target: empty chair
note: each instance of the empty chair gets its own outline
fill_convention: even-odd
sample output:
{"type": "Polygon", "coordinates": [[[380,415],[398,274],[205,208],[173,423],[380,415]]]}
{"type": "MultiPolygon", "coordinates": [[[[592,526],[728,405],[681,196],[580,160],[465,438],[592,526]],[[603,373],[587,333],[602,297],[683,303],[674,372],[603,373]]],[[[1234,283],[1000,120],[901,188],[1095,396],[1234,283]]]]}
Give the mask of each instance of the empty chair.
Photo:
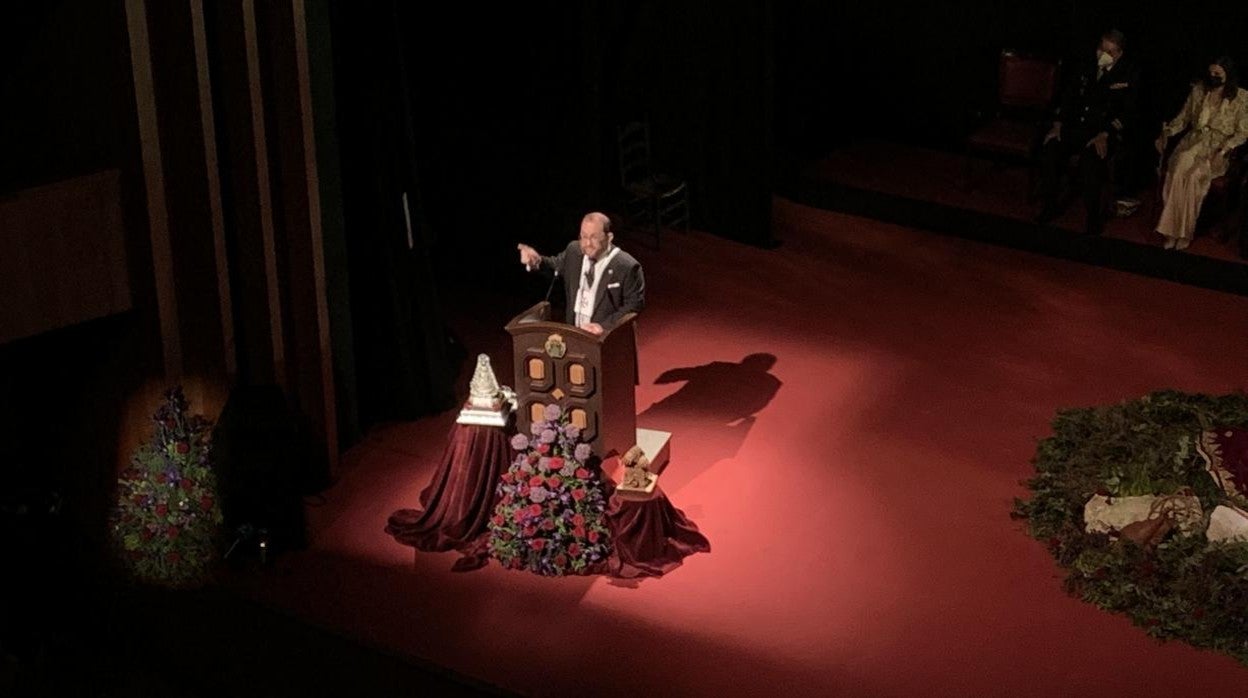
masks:
{"type": "Polygon", "coordinates": [[[1035,187],[1034,155],[1045,125],[1047,111],[1056,94],[1059,66],[1057,62],[1006,50],[1001,53],[998,62],[998,94],[994,113],[967,137],[966,185],[968,189],[974,186],[974,157],[987,157],[993,160],[1025,163],[1029,165],[1029,198],[1035,187]]]}
{"type": "Polygon", "coordinates": [[[657,247],[660,242],[661,232],[664,227],[679,227],[688,231],[690,215],[688,184],[683,178],[655,171],[652,159],[648,121],[635,121],[617,127],[618,160],[621,186],[626,196],[625,207],[627,215],[633,220],[642,222],[653,230],[657,247]]]}

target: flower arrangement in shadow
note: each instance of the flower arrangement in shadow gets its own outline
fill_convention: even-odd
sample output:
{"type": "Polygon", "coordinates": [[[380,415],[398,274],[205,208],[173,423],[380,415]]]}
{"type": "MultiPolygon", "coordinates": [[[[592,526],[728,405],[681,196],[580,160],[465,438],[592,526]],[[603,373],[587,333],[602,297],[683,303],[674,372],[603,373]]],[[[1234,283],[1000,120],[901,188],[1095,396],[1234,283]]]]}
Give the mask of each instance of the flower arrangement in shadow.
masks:
{"type": "Polygon", "coordinates": [[[211,454],[211,423],[201,416],[188,414],[189,404],[179,386],[166,392],[165,402],[153,415],[154,431],[151,440],[138,448],[129,467],[120,474],[117,485],[117,501],[111,513],[111,537],[122,566],[131,577],[142,582],[171,587],[193,586],[206,582],[218,557],[222,518],[211,454]]]}

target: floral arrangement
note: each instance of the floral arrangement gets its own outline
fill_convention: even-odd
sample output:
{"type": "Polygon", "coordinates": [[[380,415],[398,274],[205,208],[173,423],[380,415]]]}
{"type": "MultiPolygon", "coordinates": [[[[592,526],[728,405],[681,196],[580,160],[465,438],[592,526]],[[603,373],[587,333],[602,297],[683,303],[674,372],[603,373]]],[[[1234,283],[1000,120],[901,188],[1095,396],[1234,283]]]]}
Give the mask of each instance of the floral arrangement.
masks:
{"type": "Polygon", "coordinates": [[[595,574],[611,554],[610,534],[603,519],[606,505],[605,487],[589,445],[581,441],[581,433],[557,404],[545,407],[545,420],[532,423],[530,435],[516,434],[510,444],[519,453],[501,480],[497,492],[500,499],[490,523],[490,554],[508,569],[526,569],[541,575],[595,574]]]}
{"type": "Polygon", "coordinates": [[[1084,521],[1085,505],[1095,495],[1108,498],[1187,492],[1199,499],[1206,523],[1213,509],[1234,502],[1212,479],[1195,446],[1200,433],[1214,427],[1243,427],[1248,425],[1248,395],[1209,396],[1162,391],[1116,406],[1059,411],[1053,423],[1053,435],[1040,441],[1034,461],[1036,474],[1027,484],[1033,496],[1015,502],[1014,517],[1026,520],[1030,535],[1043,542],[1066,572],[1065,587],[1069,593],[1109,611],[1122,613],[1156,639],[1182,639],[1194,645],[1224,652],[1248,665],[1248,543],[1230,541],[1210,542],[1205,535],[1166,534],[1157,544],[1140,545],[1126,536],[1089,531],[1084,521]]]}
{"type": "Polygon", "coordinates": [[[154,414],[155,429],[151,440],[138,448],[129,467],[120,474],[117,489],[117,501],[111,517],[112,538],[122,565],[131,576],[142,582],[174,587],[194,586],[206,580],[217,557],[222,517],[211,459],[211,423],[200,415],[188,415],[189,405],[179,386],[166,392],[164,404],[154,414]]]}

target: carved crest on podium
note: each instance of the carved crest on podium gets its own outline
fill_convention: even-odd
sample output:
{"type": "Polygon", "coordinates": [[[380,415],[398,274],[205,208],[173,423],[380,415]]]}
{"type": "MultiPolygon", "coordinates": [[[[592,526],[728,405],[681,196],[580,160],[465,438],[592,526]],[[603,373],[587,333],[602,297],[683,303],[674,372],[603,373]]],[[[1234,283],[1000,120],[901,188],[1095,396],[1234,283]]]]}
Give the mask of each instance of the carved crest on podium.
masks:
{"type": "Polygon", "coordinates": [[[548,355],[554,359],[562,359],[566,353],[566,345],[561,335],[557,334],[551,334],[547,339],[545,345],[545,350],[548,355]]]}

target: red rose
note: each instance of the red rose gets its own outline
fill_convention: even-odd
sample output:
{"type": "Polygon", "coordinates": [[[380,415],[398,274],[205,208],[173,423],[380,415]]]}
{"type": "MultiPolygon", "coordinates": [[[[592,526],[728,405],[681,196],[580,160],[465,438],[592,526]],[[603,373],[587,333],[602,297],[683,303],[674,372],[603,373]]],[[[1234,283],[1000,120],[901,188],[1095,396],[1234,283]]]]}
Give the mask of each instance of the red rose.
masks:
{"type": "Polygon", "coordinates": [[[571,520],[574,525],[579,528],[584,526],[585,520],[583,515],[578,513],[573,516],[571,520]]]}
{"type": "Polygon", "coordinates": [[[527,456],[528,463],[531,465],[534,465],[538,463],[541,457],[536,453],[532,453],[527,456]]]}
{"type": "Polygon", "coordinates": [[[542,513],[542,509],[541,505],[534,503],[529,506],[529,513],[534,516],[540,515],[542,513]]]}
{"type": "Polygon", "coordinates": [[[190,448],[189,444],[185,441],[179,441],[176,445],[176,449],[177,453],[181,454],[185,454],[189,453],[190,448]]]}
{"type": "Polygon", "coordinates": [[[513,517],[514,521],[518,523],[523,520],[528,510],[521,508],[514,511],[513,517]]]}
{"type": "Polygon", "coordinates": [[[536,535],[537,531],[536,527],[532,525],[527,525],[522,531],[522,536],[531,538],[536,535]]]}
{"type": "Polygon", "coordinates": [[[578,543],[572,543],[568,548],[568,554],[574,557],[578,557],[581,553],[581,549],[578,543]]]}
{"type": "Polygon", "coordinates": [[[186,491],[190,491],[195,486],[195,482],[188,478],[184,478],[180,483],[182,490],[186,491]]]}
{"type": "Polygon", "coordinates": [[[549,531],[554,530],[556,526],[553,520],[548,519],[543,523],[542,527],[544,530],[549,531]]]}
{"type": "Polygon", "coordinates": [[[573,534],[576,538],[585,538],[586,532],[584,528],[579,526],[574,529],[573,534]]]}
{"type": "Polygon", "coordinates": [[[588,479],[590,476],[590,472],[583,468],[578,468],[575,474],[577,478],[584,479],[588,479]]]}
{"type": "Polygon", "coordinates": [[[203,496],[200,501],[201,507],[204,511],[209,511],[213,507],[214,501],[212,497],[208,496],[203,496]]]}
{"type": "Polygon", "coordinates": [[[530,487],[539,487],[545,484],[545,480],[542,476],[538,475],[533,475],[530,479],[528,483],[530,487]]]}
{"type": "Polygon", "coordinates": [[[176,563],[180,562],[181,558],[180,554],[175,551],[169,551],[166,556],[166,560],[170,563],[176,563]]]}
{"type": "Polygon", "coordinates": [[[161,472],[156,475],[155,480],[158,484],[163,484],[167,483],[168,479],[165,473],[161,472]]]}
{"type": "Polygon", "coordinates": [[[176,526],[170,526],[167,531],[167,536],[169,540],[175,540],[178,538],[180,531],[176,526]]]}
{"type": "Polygon", "coordinates": [[[502,500],[502,504],[506,505],[510,505],[515,500],[511,494],[506,494],[502,500]]]}
{"type": "Polygon", "coordinates": [[[554,489],[559,487],[561,483],[561,479],[557,476],[551,476],[545,481],[549,488],[554,489]]]}
{"type": "Polygon", "coordinates": [[[599,539],[599,533],[595,530],[590,530],[587,537],[591,543],[596,543],[599,539]]]}
{"type": "Polygon", "coordinates": [[[141,532],[141,539],[145,541],[151,540],[154,535],[152,531],[148,528],[144,528],[141,532]]]}
{"type": "Polygon", "coordinates": [[[164,504],[159,504],[155,509],[155,513],[160,517],[165,517],[168,513],[168,507],[164,504]]]}
{"type": "Polygon", "coordinates": [[[510,472],[502,474],[501,478],[504,483],[512,483],[514,480],[514,475],[510,472]]]}
{"type": "Polygon", "coordinates": [[[561,553],[555,557],[554,561],[556,566],[562,568],[567,566],[568,561],[566,555],[561,553]]]}
{"type": "Polygon", "coordinates": [[[492,518],[492,523],[497,527],[502,527],[505,521],[501,514],[495,514],[492,518]]]}
{"type": "Polygon", "coordinates": [[[573,499],[579,502],[584,499],[587,495],[586,489],[581,488],[573,490],[572,495],[573,499]]]}
{"type": "Polygon", "coordinates": [[[565,461],[562,457],[552,457],[549,462],[551,470],[557,470],[561,469],[564,465],[565,461]]]}
{"type": "Polygon", "coordinates": [[[538,538],[530,541],[530,547],[534,550],[540,550],[544,549],[546,543],[545,539],[538,538]]]}
{"type": "Polygon", "coordinates": [[[538,447],[538,452],[542,455],[547,455],[550,450],[549,444],[540,444],[538,447]]]}

